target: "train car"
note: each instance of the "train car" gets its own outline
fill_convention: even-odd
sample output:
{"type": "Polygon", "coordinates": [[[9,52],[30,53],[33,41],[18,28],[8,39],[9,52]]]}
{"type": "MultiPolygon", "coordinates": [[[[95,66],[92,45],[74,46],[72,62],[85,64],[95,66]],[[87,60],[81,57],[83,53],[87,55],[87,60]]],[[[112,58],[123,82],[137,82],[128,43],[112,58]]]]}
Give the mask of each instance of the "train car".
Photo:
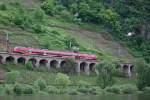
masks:
{"type": "Polygon", "coordinates": [[[13,49],[13,53],[18,53],[26,55],[39,55],[44,56],[57,57],[72,58],[82,59],[93,60],[97,60],[97,56],[95,55],[82,53],[68,52],[58,51],[54,51],[42,49],[31,48],[23,47],[16,47],[13,49]]]}

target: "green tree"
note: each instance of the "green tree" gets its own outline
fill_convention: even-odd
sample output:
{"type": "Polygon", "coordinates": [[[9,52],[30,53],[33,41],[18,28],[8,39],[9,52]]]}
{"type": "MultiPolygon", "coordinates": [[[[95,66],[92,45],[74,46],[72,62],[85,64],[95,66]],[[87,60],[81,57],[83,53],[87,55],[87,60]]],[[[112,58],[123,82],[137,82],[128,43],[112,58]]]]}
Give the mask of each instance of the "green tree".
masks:
{"type": "Polygon", "coordinates": [[[108,62],[104,61],[102,62],[96,66],[96,70],[100,73],[99,74],[97,78],[97,82],[101,88],[106,88],[104,87],[110,86],[114,84],[113,75],[114,70],[115,72],[115,64],[113,63],[108,62]]]}
{"type": "Polygon", "coordinates": [[[50,15],[54,15],[54,1],[52,0],[48,0],[44,1],[41,5],[41,7],[46,13],[46,14],[50,15]]]}
{"type": "Polygon", "coordinates": [[[138,74],[138,78],[137,87],[141,90],[142,90],[146,87],[150,86],[150,77],[149,79],[150,73],[150,65],[148,65],[145,61],[140,59],[140,60],[137,61],[136,64],[138,74]]]}
{"type": "Polygon", "coordinates": [[[67,88],[67,87],[70,83],[71,82],[69,78],[70,77],[65,74],[59,73],[56,75],[56,80],[55,78],[56,83],[60,89],[64,89],[67,88]]]}
{"type": "Polygon", "coordinates": [[[32,61],[28,61],[30,62],[27,62],[25,66],[27,70],[33,70],[34,69],[32,61]]]}
{"type": "Polygon", "coordinates": [[[36,88],[40,90],[44,90],[47,86],[46,81],[44,79],[40,78],[38,79],[35,81],[34,82],[35,89],[36,88]]]}
{"type": "Polygon", "coordinates": [[[6,83],[10,84],[14,84],[16,81],[16,80],[20,73],[17,71],[10,71],[12,72],[7,72],[6,75],[6,79],[5,77],[6,83]]]}
{"type": "Polygon", "coordinates": [[[75,72],[75,67],[76,69],[77,63],[76,64],[75,59],[68,58],[64,60],[66,62],[60,67],[62,67],[62,71],[65,73],[71,73],[71,74],[75,72]]]}

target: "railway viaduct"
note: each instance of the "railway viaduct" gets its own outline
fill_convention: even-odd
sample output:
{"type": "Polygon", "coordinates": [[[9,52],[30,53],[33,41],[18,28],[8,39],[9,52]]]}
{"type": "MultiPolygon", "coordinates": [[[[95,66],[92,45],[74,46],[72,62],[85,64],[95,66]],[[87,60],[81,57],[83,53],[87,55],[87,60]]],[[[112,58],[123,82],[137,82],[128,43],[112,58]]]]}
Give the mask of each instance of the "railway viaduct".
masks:
{"type": "MultiPolygon", "coordinates": [[[[12,54],[4,53],[0,53],[0,63],[2,64],[11,63],[9,62],[16,64],[16,65],[21,64],[25,65],[27,62],[31,61],[34,66],[34,67],[39,68],[39,67],[43,67],[49,70],[52,68],[62,68],[63,66],[66,62],[64,58],[56,57],[52,57],[42,56],[34,55],[28,56],[20,54],[12,54]]],[[[82,73],[86,73],[84,74],[88,75],[90,74],[90,72],[94,72],[94,66],[100,62],[92,60],[83,60],[79,59],[81,60],[76,60],[77,65],[75,69],[75,70],[78,74],[82,73]]]]}
{"type": "MultiPolygon", "coordinates": [[[[64,58],[56,57],[50,57],[44,56],[32,55],[28,56],[20,54],[12,54],[4,53],[0,53],[0,64],[2,64],[11,63],[9,62],[16,64],[16,65],[21,64],[25,65],[27,62],[31,61],[34,66],[34,67],[38,68],[43,67],[49,70],[51,70],[51,68],[55,68],[55,69],[59,68],[63,68],[63,65],[66,63],[64,58]]],[[[97,72],[96,71],[94,68],[94,66],[100,63],[99,61],[91,60],[87,60],[79,59],[81,60],[76,60],[77,65],[75,69],[75,70],[78,74],[83,73],[87,75],[88,75],[93,72],[97,72]]],[[[119,63],[120,67],[119,68],[130,77],[132,75],[133,65],[130,63],[119,63]]]]}

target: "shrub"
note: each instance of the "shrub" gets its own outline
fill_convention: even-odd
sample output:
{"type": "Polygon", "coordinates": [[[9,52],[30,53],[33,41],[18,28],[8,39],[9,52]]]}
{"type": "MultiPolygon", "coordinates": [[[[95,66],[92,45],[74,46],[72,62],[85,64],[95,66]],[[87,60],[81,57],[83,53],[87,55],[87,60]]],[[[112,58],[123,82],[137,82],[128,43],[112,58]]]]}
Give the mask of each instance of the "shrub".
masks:
{"type": "Polygon", "coordinates": [[[20,95],[22,94],[23,90],[23,85],[19,84],[15,84],[13,91],[15,94],[20,95]]]}
{"type": "Polygon", "coordinates": [[[8,72],[7,71],[6,76],[5,80],[6,78],[6,83],[10,84],[14,84],[15,83],[18,76],[19,76],[19,72],[17,71],[11,71],[13,72],[8,72]]]}
{"type": "Polygon", "coordinates": [[[29,85],[25,85],[23,90],[23,94],[33,94],[34,92],[34,91],[33,87],[29,85]]]}
{"type": "Polygon", "coordinates": [[[126,84],[121,86],[122,92],[126,94],[130,94],[134,93],[138,90],[136,86],[130,84],[126,84]]]}
{"type": "Polygon", "coordinates": [[[72,50],[72,47],[79,47],[79,44],[75,38],[68,36],[66,38],[65,36],[65,41],[64,41],[67,48],[66,49],[72,50]],[[71,46],[70,44],[71,42],[71,46]]]}
{"type": "Polygon", "coordinates": [[[70,83],[69,75],[68,77],[67,75],[60,73],[59,72],[56,76],[56,80],[55,78],[56,83],[59,87],[63,89],[67,87],[70,83]]]}
{"type": "Polygon", "coordinates": [[[73,19],[73,17],[71,13],[66,10],[63,10],[61,13],[61,18],[68,20],[68,21],[72,21],[73,19]]]}
{"type": "Polygon", "coordinates": [[[4,90],[4,92],[8,95],[13,94],[13,86],[11,85],[5,85],[4,90]]]}
{"type": "Polygon", "coordinates": [[[15,16],[12,20],[12,21],[14,24],[19,26],[23,24],[23,18],[19,17],[20,16],[15,16]]]}
{"type": "Polygon", "coordinates": [[[54,33],[56,35],[60,35],[59,31],[55,30],[52,30],[51,33],[54,33]]]}
{"type": "Polygon", "coordinates": [[[47,1],[49,0],[45,1],[41,4],[41,8],[47,13],[45,14],[52,15],[54,14],[54,4],[53,0],[51,0],[47,1]]]}
{"type": "Polygon", "coordinates": [[[89,86],[89,84],[85,81],[80,81],[77,83],[79,86],[80,87],[84,87],[88,88],[89,86]]]}
{"type": "Polygon", "coordinates": [[[41,78],[39,79],[35,81],[34,82],[35,89],[36,88],[40,90],[44,90],[45,89],[47,85],[46,86],[46,81],[41,78]]]}
{"type": "Polygon", "coordinates": [[[31,60],[30,62],[29,60],[28,64],[27,62],[25,66],[27,70],[33,70],[34,68],[31,60]]]}
{"type": "Polygon", "coordinates": [[[58,89],[56,87],[52,86],[48,86],[46,89],[49,94],[58,94],[58,89]]]}
{"type": "Polygon", "coordinates": [[[37,21],[36,22],[36,23],[43,22],[44,24],[45,14],[43,10],[39,8],[40,9],[36,9],[33,13],[33,20],[37,21]]]}
{"type": "MultiPolygon", "coordinates": [[[[58,15],[61,15],[64,10],[66,10],[66,8],[64,6],[60,5],[55,5],[54,9],[54,13],[58,15]]],[[[66,15],[66,17],[67,17],[67,16],[66,15]]]]}
{"type": "Polygon", "coordinates": [[[78,95],[79,94],[77,90],[76,89],[72,89],[68,91],[70,92],[67,94],[72,95],[78,95]]]}
{"type": "Polygon", "coordinates": [[[46,30],[43,26],[39,24],[34,24],[36,25],[33,25],[34,32],[38,34],[43,33],[47,32],[46,31],[46,30]]]}
{"type": "Polygon", "coordinates": [[[48,96],[49,94],[47,92],[43,91],[39,91],[38,90],[37,95],[48,96]]]}
{"type": "Polygon", "coordinates": [[[78,82],[79,88],[78,86],[77,91],[82,92],[80,93],[91,94],[98,94],[96,92],[96,88],[94,87],[90,87],[88,83],[84,81],[80,81],[78,82]]]}
{"type": "Polygon", "coordinates": [[[75,59],[68,59],[70,58],[63,60],[66,62],[62,65],[64,66],[60,66],[62,67],[62,71],[65,73],[71,73],[71,74],[75,72],[75,68],[77,64],[76,65],[75,59]]]}
{"type": "Polygon", "coordinates": [[[119,77],[127,78],[125,77],[127,77],[126,73],[122,72],[120,69],[116,69],[113,75],[119,77]]]}
{"type": "Polygon", "coordinates": [[[115,64],[112,62],[108,62],[104,61],[102,62],[96,66],[97,71],[99,72],[99,76],[97,78],[97,84],[102,88],[106,88],[104,87],[110,86],[114,84],[113,74],[115,70],[115,64]]]}
{"type": "Polygon", "coordinates": [[[137,86],[140,90],[144,89],[146,87],[150,86],[150,77],[149,79],[150,73],[150,67],[147,63],[146,65],[146,62],[140,59],[137,61],[136,60],[136,64],[135,64],[137,68],[138,75],[138,79],[137,86]]]}
{"type": "Polygon", "coordinates": [[[84,87],[80,87],[76,90],[82,93],[88,94],[89,92],[89,88],[84,87]]]}
{"type": "Polygon", "coordinates": [[[106,87],[106,89],[104,89],[108,92],[117,93],[118,95],[121,91],[121,90],[120,86],[113,85],[112,87],[106,87]]]}
{"type": "Polygon", "coordinates": [[[144,92],[149,93],[150,93],[150,87],[145,87],[144,90],[144,92]]]}
{"type": "Polygon", "coordinates": [[[3,3],[1,4],[0,5],[0,10],[7,10],[7,6],[3,3]]]}

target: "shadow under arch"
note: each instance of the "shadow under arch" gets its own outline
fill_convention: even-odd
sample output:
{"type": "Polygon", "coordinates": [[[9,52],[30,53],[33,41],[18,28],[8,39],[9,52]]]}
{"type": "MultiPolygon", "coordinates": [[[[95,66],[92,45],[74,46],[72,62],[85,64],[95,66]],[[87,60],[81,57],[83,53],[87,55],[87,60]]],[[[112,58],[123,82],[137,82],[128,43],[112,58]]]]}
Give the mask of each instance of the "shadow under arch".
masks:
{"type": "Polygon", "coordinates": [[[10,56],[6,57],[6,63],[14,63],[14,59],[15,61],[14,57],[10,56]]]}
{"type": "Polygon", "coordinates": [[[97,64],[93,63],[90,63],[89,66],[90,72],[93,72],[94,74],[95,70],[95,65],[97,64]]]}
{"type": "Polygon", "coordinates": [[[0,64],[2,64],[2,60],[3,58],[0,54],[0,64]]]}
{"type": "Polygon", "coordinates": [[[129,66],[127,65],[123,65],[123,71],[127,72],[129,66]]]}
{"type": "Polygon", "coordinates": [[[31,62],[34,68],[35,66],[36,68],[36,64],[37,60],[34,58],[32,58],[27,61],[30,62],[31,62]]]}
{"type": "Polygon", "coordinates": [[[61,61],[60,66],[61,68],[65,67],[63,66],[67,63],[64,59],[64,61],[61,61]]]}
{"type": "Polygon", "coordinates": [[[80,70],[81,72],[85,72],[85,70],[88,64],[86,62],[82,62],[81,64],[80,62],[80,70]]]}
{"type": "Polygon", "coordinates": [[[56,69],[58,67],[59,63],[57,60],[53,60],[51,61],[50,62],[50,67],[56,69]]]}
{"type": "Polygon", "coordinates": [[[40,66],[45,67],[46,67],[46,66],[48,62],[46,59],[41,59],[39,62],[40,66]]]}
{"type": "Polygon", "coordinates": [[[20,64],[25,65],[26,59],[23,57],[21,57],[17,59],[17,63],[20,64]]]}

